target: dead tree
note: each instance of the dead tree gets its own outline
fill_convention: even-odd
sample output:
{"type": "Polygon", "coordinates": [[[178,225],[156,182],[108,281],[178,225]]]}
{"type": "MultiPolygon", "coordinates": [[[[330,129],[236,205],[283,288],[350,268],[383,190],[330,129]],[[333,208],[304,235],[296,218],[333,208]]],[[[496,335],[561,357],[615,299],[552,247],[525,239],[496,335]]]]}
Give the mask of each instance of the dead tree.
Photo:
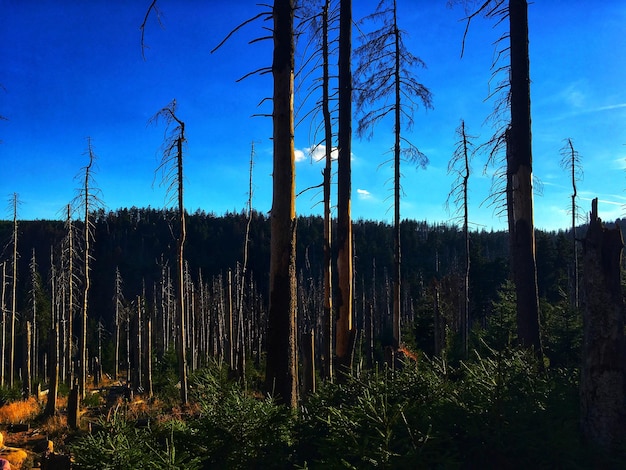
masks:
{"type": "Polygon", "coordinates": [[[87,149],[85,153],[89,161],[78,176],[82,177],[82,184],[75,199],[75,207],[82,209],[83,221],[83,229],[82,300],[82,308],[80,320],[79,342],[78,346],[79,356],[78,370],[79,374],[78,379],[79,395],[81,399],[85,398],[88,370],[87,337],[89,296],[91,285],[91,275],[92,243],[94,236],[94,228],[91,213],[102,205],[99,190],[95,185],[93,174],[96,157],[91,142],[91,138],[87,138],[87,149]]]}
{"type": "Polygon", "coordinates": [[[337,264],[338,286],[336,302],[337,319],[336,324],[335,370],[339,372],[338,379],[352,369],[352,354],[355,337],[355,330],[353,326],[353,240],[351,210],[351,154],[352,132],[352,102],[353,90],[351,60],[352,50],[352,0],[340,0],[338,79],[338,140],[337,181],[337,264]]]}
{"type": "Polygon", "coordinates": [[[428,160],[422,152],[402,135],[402,128],[411,128],[413,123],[413,114],[420,102],[425,108],[432,108],[432,96],[430,91],[418,81],[413,69],[426,67],[424,62],[407,50],[403,39],[404,33],[399,27],[396,0],[384,0],[379,3],[376,11],[364,19],[371,21],[382,21],[382,26],[364,36],[362,44],[354,51],[359,60],[359,65],[355,74],[357,80],[356,107],[360,114],[357,131],[358,135],[372,137],[375,125],[389,115],[393,116],[394,143],[392,148],[394,227],[393,318],[393,349],[397,350],[401,343],[401,214],[400,207],[402,190],[401,181],[401,164],[403,160],[423,168],[427,165],[428,160]]]}
{"type": "Polygon", "coordinates": [[[580,389],[581,425],[584,436],[593,443],[607,449],[619,444],[623,444],[626,430],[626,398],[624,392],[626,384],[625,373],[624,304],[621,283],[621,257],[624,244],[619,225],[612,229],[605,227],[598,215],[597,198],[592,201],[589,227],[583,243],[583,266],[584,270],[583,283],[585,306],[583,314],[583,347],[580,389]]]}
{"type": "Polygon", "coordinates": [[[561,150],[562,159],[560,163],[562,168],[568,171],[570,174],[572,188],[571,203],[570,212],[571,210],[571,224],[573,248],[571,280],[570,285],[570,304],[576,310],[579,306],[579,279],[578,246],[576,225],[578,221],[579,210],[577,198],[578,197],[577,184],[582,178],[581,156],[575,149],[571,138],[567,138],[561,150]]]}
{"type": "Polygon", "coordinates": [[[2,287],[0,304],[2,325],[1,341],[0,346],[0,354],[1,358],[0,363],[0,388],[5,387],[6,342],[6,323],[7,319],[6,298],[7,277],[6,272],[6,262],[2,262],[2,287]]]}
{"type": "Polygon", "coordinates": [[[294,112],[293,108],[295,47],[293,34],[294,8],[293,0],[275,0],[272,13],[273,21],[273,61],[272,65],[273,85],[273,142],[274,150],[273,173],[273,194],[271,214],[270,292],[268,324],[266,379],[266,387],[276,394],[280,402],[295,408],[298,402],[297,371],[297,335],[296,326],[297,306],[295,261],[296,256],[295,177],[294,130],[294,112]]]}
{"type": "MultiPolygon", "coordinates": [[[[456,176],[446,202],[448,208],[451,201],[455,207],[455,214],[462,220],[465,245],[464,270],[462,291],[464,300],[461,309],[461,334],[464,356],[468,356],[469,332],[469,299],[470,254],[469,219],[469,192],[470,162],[474,150],[471,138],[467,133],[463,119],[456,131],[459,138],[454,154],[448,165],[448,173],[456,176]]],[[[437,318],[435,324],[436,338],[439,331],[437,318]]]]}
{"type": "Polygon", "coordinates": [[[13,389],[15,377],[15,340],[16,336],[15,327],[17,312],[17,285],[18,239],[18,222],[17,217],[18,197],[17,193],[13,193],[11,200],[11,203],[13,215],[13,228],[12,245],[13,249],[12,254],[12,293],[11,316],[11,322],[10,333],[11,345],[9,359],[10,372],[9,373],[9,387],[13,389]]]}
{"type": "Polygon", "coordinates": [[[163,183],[168,186],[168,197],[177,200],[179,230],[177,236],[177,287],[176,291],[177,301],[178,337],[177,347],[178,351],[178,359],[179,377],[181,388],[181,401],[185,406],[188,402],[187,355],[187,335],[185,317],[184,255],[184,249],[186,237],[186,225],[184,204],[183,169],[183,149],[186,141],[185,128],[185,123],[176,116],[177,102],[173,101],[153,116],[150,122],[156,123],[161,119],[166,122],[166,133],[174,126],[170,134],[166,136],[163,146],[161,163],[157,170],[163,171],[163,183]]]}

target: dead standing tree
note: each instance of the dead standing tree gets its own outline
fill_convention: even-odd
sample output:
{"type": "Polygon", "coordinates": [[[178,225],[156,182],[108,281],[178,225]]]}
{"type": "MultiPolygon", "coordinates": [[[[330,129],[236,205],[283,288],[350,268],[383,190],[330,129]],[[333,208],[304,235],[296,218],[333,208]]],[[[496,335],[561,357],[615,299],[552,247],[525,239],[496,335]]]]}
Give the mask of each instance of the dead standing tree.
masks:
{"type": "Polygon", "coordinates": [[[352,0],[340,0],[338,75],[338,109],[337,209],[337,264],[338,286],[336,302],[337,319],[336,324],[336,343],[334,364],[338,381],[352,369],[352,355],[356,333],[353,323],[353,258],[352,254],[353,242],[351,210],[351,151],[352,129],[352,102],[353,90],[351,60],[352,50],[352,0]]]}
{"type": "Polygon", "coordinates": [[[97,187],[93,175],[96,156],[90,139],[88,136],[86,155],[89,161],[76,178],[82,178],[82,184],[74,201],[74,207],[82,211],[83,219],[83,240],[82,291],[83,295],[78,348],[79,355],[78,372],[78,394],[81,399],[85,397],[86,391],[88,364],[87,340],[89,294],[91,286],[91,276],[92,242],[94,238],[94,227],[92,219],[92,214],[97,208],[102,206],[102,201],[100,197],[100,191],[97,187]]]}
{"type": "Polygon", "coordinates": [[[15,326],[17,314],[17,286],[18,240],[18,217],[17,219],[19,201],[17,193],[13,193],[10,202],[13,215],[13,225],[12,246],[13,250],[12,259],[12,274],[11,278],[12,282],[10,338],[11,344],[9,358],[9,387],[13,389],[15,377],[15,326]]]}
{"type": "Polygon", "coordinates": [[[583,285],[585,304],[583,315],[583,360],[580,385],[581,426],[584,436],[593,443],[607,449],[617,445],[623,445],[626,428],[626,404],[624,392],[626,383],[625,370],[624,305],[621,283],[621,259],[624,243],[619,225],[612,229],[605,227],[598,215],[598,202],[597,198],[592,201],[589,227],[583,243],[583,262],[584,270],[583,285]]]}
{"type": "Polygon", "coordinates": [[[268,319],[267,357],[266,378],[268,388],[276,393],[281,402],[295,409],[298,400],[296,326],[297,305],[295,261],[296,256],[295,178],[294,123],[293,98],[294,94],[294,58],[295,52],[293,28],[294,14],[293,0],[275,0],[272,13],[274,23],[273,36],[274,41],[272,71],[274,81],[273,96],[273,144],[274,148],[273,177],[273,193],[271,217],[270,293],[268,319]]]}
{"type": "Polygon", "coordinates": [[[186,226],[184,206],[183,167],[183,149],[186,141],[185,130],[185,123],[176,116],[177,102],[175,99],[151,118],[150,123],[156,124],[162,119],[166,125],[164,145],[162,147],[162,159],[157,171],[162,171],[162,184],[167,185],[167,196],[170,203],[173,199],[177,201],[179,230],[177,234],[177,283],[176,283],[178,335],[177,347],[181,400],[185,406],[188,402],[187,358],[185,312],[184,259],[184,247],[186,236],[186,226]]]}
{"type": "Polygon", "coordinates": [[[471,171],[470,162],[474,152],[474,147],[471,140],[472,136],[467,134],[465,123],[463,119],[457,129],[458,141],[453,156],[448,165],[448,173],[456,176],[446,202],[447,208],[452,201],[455,207],[455,214],[462,219],[465,250],[465,261],[463,281],[463,304],[461,308],[461,318],[460,325],[464,357],[468,357],[469,333],[469,308],[470,304],[469,291],[470,265],[469,207],[469,180],[471,171]]]}
{"type": "Polygon", "coordinates": [[[573,247],[572,268],[570,284],[570,304],[576,310],[579,306],[579,276],[578,253],[578,246],[576,224],[579,218],[580,209],[577,200],[578,195],[577,188],[577,184],[582,178],[583,174],[581,164],[581,156],[573,145],[572,138],[567,138],[561,150],[561,154],[562,158],[560,163],[562,168],[570,173],[572,189],[571,201],[571,205],[570,209],[572,218],[572,226],[571,224],[573,247]]]}
{"type": "MultiPolygon", "coordinates": [[[[507,75],[490,96],[500,95],[493,115],[505,121],[488,144],[492,147],[491,154],[492,158],[502,147],[506,148],[506,204],[508,218],[512,276],[516,289],[518,341],[522,346],[533,349],[538,357],[542,359],[542,349],[539,325],[539,302],[536,265],[534,222],[530,85],[530,73],[528,21],[528,0],[486,0],[472,13],[466,17],[466,36],[472,19],[481,14],[500,23],[508,19],[509,30],[497,42],[508,40],[509,44],[499,51],[492,67],[494,76],[501,72],[507,75]],[[509,63],[498,67],[499,60],[509,57],[509,63]],[[509,121],[501,115],[509,111],[509,121]]],[[[470,4],[468,0],[460,2],[470,4]]]]}
{"type": "Polygon", "coordinates": [[[401,341],[400,327],[401,309],[401,238],[400,233],[401,165],[402,159],[423,168],[428,164],[427,157],[402,135],[402,127],[409,129],[413,126],[413,114],[419,102],[426,108],[432,108],[432,97],[430,91],[418,81],[413,69],[425,67],[425,63],[408,51],[403,40],[404,33],[398,25],[396,0],[382,0],[378,5],[376,12],[366,17],[365,20],[383,21],[383,25],[378,29],[364,36],[362,45],[355,50],[355,54],[359,59],[359,65],[355,74],[357,78],[357,94],[356,101],[357,109],[361,115],[357,131],[358,135],[372,137],[374,126],[388,115],[393,115],[394,125],[394,139],[392,164],[393,168],[394,242],[393,306],[393,347],[394,351],[400,347],[401,341]]]}

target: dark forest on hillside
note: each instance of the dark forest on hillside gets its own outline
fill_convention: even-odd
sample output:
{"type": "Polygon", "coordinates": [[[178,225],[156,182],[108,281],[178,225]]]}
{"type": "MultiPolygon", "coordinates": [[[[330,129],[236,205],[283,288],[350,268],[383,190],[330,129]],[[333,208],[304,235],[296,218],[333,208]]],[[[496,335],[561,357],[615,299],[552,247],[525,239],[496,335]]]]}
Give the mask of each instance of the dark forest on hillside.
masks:
{"type": "MultiPolygon", "coordinates": [[[[95,214],[95,242],[93,254],[92,290],[89,317],[94,326],[91,336],[91,350],[96,351],[96,323],[102,321],[105,331],[104,342],[111,342],[114,329],[116,268],[123,279],[122,295],[130,303],[139,296],[144,297],[148,310],[153,310],[162,282],[162,267],[173,265],[175,244],[171,231],[173,213],[165,210],[131,208],[95,214]]],[[[404,339],[429,354],[433,354],[434,342],[432,310],[429,305],[435,283],[440,286],[442,299],[447,302],[449,321],[453,323],[460,271],[463,242],[462,232],[456,226],[404,220],[401,227],[404,252],[403,275],[406,284],[405,297],[407,315],[412,315],[410,324],[418,329],[404,339]]],[[[235,272],[242,259],[247,215],[232,213],[221,216],[197,212],[188,219],[188,240],[185,252],[188,276],[197,288],[200,282],[211,286],[217,278],[225,278],[229,270],[235,272]]],[[[364,306],[375,302],[374,314],[380,327],[377,340],[383,340],[390,320],[389,273],[392,267],[392,227],[385,223],[360,220],[354,222],[355,307],[362,322],[364,306]]],[[[471,279],[470,290],[472,322],[483,325],[509,276],[507,233],[477,231],[471,233],[471,279]]],[[[63,221],[19,221],[18,310],[24,316],[29,309],[32,289],[29,267],[34,249],[39,276],[42,281],[40,288],[40,305],[48,305],[40,313],[40,322],[45,322],[50,302],[50,250],[58,254],[60,243],[65,234],[63,221]]],[[[307,329],[318,322],[314,308],[321,281],[322,238],[323,222],[320,217],[307,216],[298,218],[297,241],[297,268],[299,287],[311,304],[299,306],[301,327],[307,329]]],[[[563,302],[568,288],[568,268],[573,241],[566,232],[537,232],[538,283],[541,299],[553,303],[563,302]]],[[[269,258],[269,218],[255,211],[252,218],[249,246],[249,272],[262,308],[267,309],[269,258]]],[[[2,259],[7,260],[12,231],[12,221],[0,222],[0,238],[5,248],[2,259]]],[[[42,328],[39,352],[45,355],[46,329],[42,328]]],[[[112,369],[111,357],[105,359],[105,368],[112,369]]]]}

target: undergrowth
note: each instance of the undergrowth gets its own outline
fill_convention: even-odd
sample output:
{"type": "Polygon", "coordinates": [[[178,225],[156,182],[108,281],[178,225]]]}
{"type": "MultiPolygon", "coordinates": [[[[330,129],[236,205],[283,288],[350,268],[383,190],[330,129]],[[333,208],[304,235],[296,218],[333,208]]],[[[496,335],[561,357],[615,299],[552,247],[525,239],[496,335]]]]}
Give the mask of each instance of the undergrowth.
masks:
{"type": "Polygon", "coordinates": [[[117,412],[99,422],[92,434],[81,435],[71,446],[77,468],[138,469],[144,468],[229,469],[252,468],[365,469],[370,468],[423,469],[619,468],[620,461],[581,444],[578,426],[578,374],[572,369],[539,367],[533,355],[517,349],[494,350],[484,345],[468,359],[451,365],[443,359],[420,358],[419,365],[413,362],[395,371],[383,367],[346,378],[340,383],[324,383],[316,393],[304,398],[299,410],[293,412],[257,391],[249,391],[229,378],[225,366],[216,364],[191,376],[191,406],[180,410],[160,411],[147,427],[137,428],[134,413],[117,412]]]}

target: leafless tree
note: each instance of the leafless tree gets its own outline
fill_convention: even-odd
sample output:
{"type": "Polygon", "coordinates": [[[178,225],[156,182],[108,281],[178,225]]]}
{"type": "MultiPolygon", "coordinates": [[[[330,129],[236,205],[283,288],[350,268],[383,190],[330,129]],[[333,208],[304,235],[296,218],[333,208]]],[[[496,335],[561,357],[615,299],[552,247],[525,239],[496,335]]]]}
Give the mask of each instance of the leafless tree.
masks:
{"type": "Polygon", "coordinates": [[[583,174],[581,163],[581,157],[578,151],[574,147],[572,139],[568,138],[561,149],[561,154],[562,158],[560,163],[562,168],[570,173],[571,182],[572,188],[571,203],[570,209],[571,213],[571,223],[573,250],[571,287],[570,302],[573,308],[579,308],[579,276],[578,247],[577,232],[576,225],[580,218],[580,209],[578,205],[578,199],[577,183],[582,180],[583,174]]]}
{"type": "Polygon", "coordinates": [[[92,145],[91,138],[87,138],[87,149],[85,153],[88,159],[88,164],[82,169],[77,178],[81,178],[83,184],[79,189],[73,205],[77,210],[82,210],[83,222],[83,233],[82,298],[82,309],[80,321],[81,326],[78,346],[79,356],[78,370],[79,374],[78,378],[79,396],[84,399],[86,392],[88,369],[87,336],[89,301],[89,294],[91,286],[91,275],[92,245],[95,229],[92,218],[92,212],[102,205],[101,192],[97,187],[93,176],[95,167],[96,156],[92,145]]]}
{"type": "Polygon", "coordinates": [[[463,280],[463,299],[462,314],[460,323],[463,348],[465,357],[468,353],[469,333],[469,288],[470,264],[469,206],[469,181],[471,170],[470,164],[475,149],[471,140],[472,136],[467,133],[463,119],[457,129],[458,141],[453,156],[448,165],[448,173],[456,176],[446,202],[446,208],[452,202],[455,208],[455,215],[461,219],[465,243],[465,266],[463,280]]]}
{"type": "Polygon", "coordinates": [[[358,135],[372,137],[375,125],[390,114],[394,120],[393,170],[394,242],[393,311],[393,348],[397,351],[401,342],[400,324],[401,312],[401,268],[400,203],[402,190],[401,181],[401,163],[403,159],[424,168],[428,162],[425,155],[414,145],[402,136],[402,128],[411,128],[413,123],[413,115],[419,104],[427,108],[432,108],[432,94],[418,79],[415,74],[415,68],[425,68],[424,62],[407,50],[403,38],[404,32],[399,28],[396,0],[381,0],[375,12],[364,19],[383,23],[381,27],[365,35],[360,46],[354,51],[359,60],[359,65],[355,74],[357,78],[356,106],[360,116],[357,131],[358,135]]]}
{"type": "Polygon", "coordinates": [[[184,248],[186,237],[186,225],[184,205],[184,196],[183,151],[186,140],[185,129],[185,123],[176,116],[177,102],[174,100],[152,117],[150,122],[155,124],[162,120],[166,123],[166,134],[164,143],[162,147],[162,159],[157,171],[162,171],[162,183],[167,185],[167,193],[170,200],[177,200],[179,230],[177,236],[177,292],[178,345],[179,377],[181,388],[181,400],[185,406],[188,402],[187,355],[187,334],[185,320],[184,255],[184,248]]]}
{"type": "Polygon", "coordinates": [[[274,148],[273,175],[273,194],[271,214],[270,289],[268,324],[266,379],[268,389],[275,392],[281,402],[293,408],[297,407],[298,397],[297,379],[296,284],[295,262],[296,256],[295,177],[293,84],[295,55],[294,38],[294,0],[275,0],[272,8],[273,26],[273,61],[272,65],[273,85],[273,144],[274,148]]]}

